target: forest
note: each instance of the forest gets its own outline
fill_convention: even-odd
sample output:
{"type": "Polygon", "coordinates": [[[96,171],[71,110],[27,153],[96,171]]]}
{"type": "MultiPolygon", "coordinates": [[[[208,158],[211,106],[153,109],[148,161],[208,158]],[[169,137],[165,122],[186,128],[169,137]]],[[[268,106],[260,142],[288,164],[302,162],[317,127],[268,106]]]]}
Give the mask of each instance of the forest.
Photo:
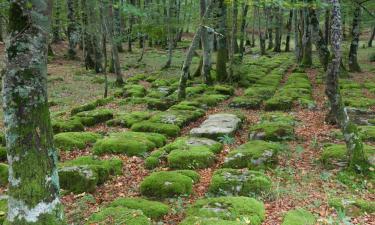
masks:
{"type": "Polygon", "coordinates": [[[375,225],[375,33],[375,0],[0,0],[0,68],[2,93],[0,115],[0,225],[281,225],[375,225]]]}

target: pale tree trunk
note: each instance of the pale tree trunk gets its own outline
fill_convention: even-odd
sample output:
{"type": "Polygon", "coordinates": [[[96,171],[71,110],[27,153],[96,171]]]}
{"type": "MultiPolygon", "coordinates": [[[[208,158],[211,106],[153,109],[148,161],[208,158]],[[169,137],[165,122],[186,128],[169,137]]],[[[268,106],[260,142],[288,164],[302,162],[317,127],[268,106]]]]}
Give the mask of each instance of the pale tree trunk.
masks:
{"type": "Polygon", "coordinates": [[[375,36],[375,25],[372,30],[372,34],[371,35],[368,43],[368,47],[372,47],[372,43],[375,36]]]}
{"type": "MultiPolygon", "coordinates": [[[[211,71],[211,63],[212,51],[213,45],[212,47],[213,37],[214,34],[212,28],[206,27],[204,27],[202,31],[202,37],[201,39],[203,51],[203,59],[202,72],[206,84],[210,85],[212,84],[211,71]]],[[[203,20],[206,10],[206,0],[200,0],[200,15],[203,20]]],[[[208,17],[211,15],[207,15],[208,17]]]]}
{"type": "Polygon", "coordinates": [[[292,28],[293,12],[293,10],[290,10],[289,15],[288,21],[287,24],[287,34],[286,39],[285,52],[289,52],[290,50],[290,43],[292,28]]]}
{"type": "Polygon", "coordinates": [[[70,59],[74,59],[76,56],[76,47],[79,41],[79,36],[77,28],[76,20],[75,19],[75,10],[79,10],[78,8],[76,9],[74,7],[74,0],[67,0],[67,12],[68,24],[67,31],[69,44],[68,53],[68,58],[70,59]]]}
{"type": "Polygon", "coordinates": [[[253,49],[255,46],[255,35],[256,27],[255,29],[256,21],[256,7],[254,4],[253,9],[252,30],[251,46],[253,49]]]}
{"type": "Polygon", "coordinates": [[[320,61],[325,71],[327,70],[328,63],[330,55],[330,53],[326,43],[325,42],[322,31],[321,30],[319,25],[319,21],[318,17],[314,8],[310,8],[309,11],[309,16],[311,21],[312,31],[312,39],[315,45],[318,52],[320,61]]]}
{"type": "Polygon", "coordinates": [[[219,34],[217,37],[217,57],[216,66],[217,78],[219,82],[224,82],[228,79],[228,75],[227,71],[226,64],[228,60],[228,55],[227,36],[226,38],[227,30],[226,21],[227,9],[226,5],[225,0],[214,0],[217,2],[218,12],[217,11],[218,26],[217,31],[219,34]]]}
{"type": "Polygon", "coordinates": [[[11,224],[33,225],[38,224],[65,224],[62,205],[59,198],[59,180],[57,167],[58,155],[53,143],[53,134],[48,106],[47,91],[47,42],[49,31],[49,14],[51,7],[48,0],[41,0],[27,1],[15,0],[10,2],[9,19],[9,30],[10,38],[6,45],[5,68],[3,76],[3,99],[4,121],[6,133],[7,156],[9,165],[8,215],[5,224],[11,224]]]}
{"type": "Polygon", "coordinates": [[[312,66],[312,46],[311,33],[311,29],[310,22],[308,14],[308,9],[306,8],[304,9],[303,10],[303,20],[304,24],[303,28],[302,47],[303,56],[302,57],[302,63],[301,63],[303,67],[307,67],[308,68],[312,66]]]}
{"type": "Polygon", "coordinates": [[[339,79],[341,59],[341,43],[342,37],[340,4],[339,0],[331,0],[333,6],[332,9],[332,24],[331,31],[332,51],[333,55],[327,71],[326,91],[331,107],[330,115],[328,116],[329,122],[336,122],[341,128],[347,146],[349,159],[349,166],[351,169],[358,170],[361,172],[366,172],[369,166],[368,161],[365,155],[362,141],[358,134],[358,130],[355,124],[353,124],[350,120],[341,98],[339,84],[339,79]]]}
{"type": "Polygon", "coordinates": [[[230,63],[229,68],[229,78],[231,82],[233,80],[234,60],[235,62],[234,54],[236,53],[237,39],[237,26],[238,8],[238,0],[233,0],[232,3],[232,27],[231,42],[229,52],[229,59],[230,63]]]}
{"type": "Polygon", "coordinates": [[[108,31],[107,27],[106,16],[104,13],[106,8],[104,3],[103,1],[105,0],[101,0],[100,3],[100,13],[102,28],[102,50],[104,59],[104,63],[103,70],[105,82],[104,83],[104,92],[103,97],[106,98],[108,97],[108,83],[107,66],[108,66],[107,59],[108,61],[107,52],[107,45],[106,47],[107,41],[107,31],[108,31]]]}
{"type": "Polygon", "coordinates": [[[245,49],[244,45],[246,34],[246,19],[249,7],[249,5],[244,3],[243,2],[242,9],[242,15],[240,31],[240,46],[239,48],[241,60],[242,60],[244,55],[245,49]]]}
{"type": "Polygon", "coordinates": [[[61,41],[62,40],[60,34],[61,36],[61,2],[63,1],[53,1],[54,5],[54,11],[53,9],[54,15],[54,23],[52,27],[52,32],[53,36],[52,41],[53,43],[57,43],[61,41]]]}
{"type": "Polygon", "coordinates": [[[272,49],[274,47],[273,38],[274,17],[272,8],[268,8],[267,11],[268,22],[266,23],[268,24],[267,27],[268,43],[268,49],[272,49]]]}
{"type": "Polygon", "coordinates": [[[175,13],[175,0],[169,0],[168,3],[169,9],[168,7],[167,14],[167,21],[168,39],[168,58],[166,63],[163,68],[164,69],[170,68],[170,67],[172,63],[173,53],[173,49],[175,45],[174,43],[175,41],[175,36],[174,29],[172,26],[175,13]]]}
{"type": "Polygon", "coordinates": [[[178,94],[178,99],[181,100],[185,98],[186,98],[186,87],[187,81],[189,77],[189,72],[193,57],[195,53],[195,51],[198,46],[201,39],[201,37],[203,29],[203,25],[211,13],[214,4],[211,2],[208,6],[202,19],[201,18],[202,21],[197,30],[192,41],[188,51],[182,68],[182,72],[179,83],[178,94]]]}
{"type": "Polygon", "coordinates": [[[297,63],[299,64],[301,62],[302,58],[302,46],[300,39],[301,41],[300,33],[301,35],[300,28],[301,30],[300,24],[297,20],[302,18],[298,18],[298,9],[293,9],[294,13],[294,19],[293,17],[294,25],[294,49],[297,63]]]}
{"type": "Polygon", "coordinates": [[[356,7],[354,11],[352,27],[351,34],[352,39],[350,47],[349,56],[349,70],[352,72],[359,72],[362,70],[361,69],[358,62],[357,55],[359,42],[360,32],[361,12],[361,8],[359,4],[356,4],[356,7]]]}
{"type": "Polygon", "coordinates": [[[276,9],[275,7],[276,18],[275,25],[276,23],[275,32],[275,45],[274,52],[281,52],[281,44],[282,36],[283,18],[283,12],[281,7],[277,7],[276,9]]]}
{"type": "MultiPolygon", "coordinates": [[[[122,18],[119,7],[115,7],[113,10],[114,18],[114,37],[117,48],[118,48],[118,52],[124,52],[124,50],[122,46],[122,27],[123,25],[122,18]]],[[[120,1],[120,6],[124,5],[123,4],[123,1],[121,0],[120,1]]]]}
{"type": "MultiPolygon", "coordinates": [[[[261,28],[261,16],[259,6],[257,6],[257,10],[258,24],[258,30],[260,43],[261,55],[266,55],[266,41],[265,36],[261,28]]],[[[265,14],[267,14],[267,10],[265,8],[264,10],[265,14]]]]}

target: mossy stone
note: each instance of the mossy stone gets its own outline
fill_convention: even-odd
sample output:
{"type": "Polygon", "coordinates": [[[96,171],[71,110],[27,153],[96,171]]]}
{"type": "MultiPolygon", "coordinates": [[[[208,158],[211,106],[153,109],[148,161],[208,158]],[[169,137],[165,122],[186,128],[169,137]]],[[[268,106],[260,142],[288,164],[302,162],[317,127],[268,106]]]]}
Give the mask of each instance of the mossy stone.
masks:
{"type": "Polygon", "coordinates": [[[160,172],[155,172],[150,175],[144,179],[140,185],[140,190],[142,195],[149,197],[156,198],[166,198],[175,197],[183,195],[190,195],[192,191],[192,187],[194,180],[190,177],[181,173],[174,171],[162,171],[160,172]]]}
{"type": "Polygon", "coordinates": [[[249,224],[245,221],[235,221],[225,220],[217,218],[207,218],[195,217],[191,216],[186,218],[178,225],[198,225],[196,224],[203,225],[246,225],[249,224]]]}
{"type": "Polygon", "coordinates": [[[153,151],[145,160],[145,167],[148,169],[153,169],[159,166],[163,159],[164,157],[166,160],[166,157],[168,154],[165,150],[161,149],[160,149],[153,151]]]}
{"type": "Polygon", "coordinates": [[[168,205],[156,201],[152,201],[140,198],[118,198],[109,204],[109,207],[123,207],[131,209],[141,210],[145,216],[146,216],[154,220],[156,220],[160,219],[169,212],[170,209],[168,205]]]}
{"type": "Polygon", "coordinates": [[[180,132],[180,127],[179,127],[176,125],[172,124],[160,123],[147,121],[143,121],[143,122],[132,124],[134,125],[130,128],[134,131],[143,132],[151,132],[156,133],[163,134],[169,137],[177,137],[180,132]]]}
{"type": "Polygon", "coordinates": [[[229,105],[230,107],[235,108],[256,109],[258,109],[260,108],[262,103],[262,99],[251,97],[241,96],[239,97],[235,97],[229,105]]]}
{"type": "Polygon", "coordinates": [[[163,111],[168,109],[170,107],[176,103],[175,99],[169,98],[171,97],[163,98],[154,98],[148,97],[143,99],[142,99],[141,103],[145,103],[147,104],[147,108],[151,110],[159,110],[163,111]]]}
{"type": "Polygon", "coordinates": [[[136,84],[129,84],[124,86],[124,93],[125,97],[144,97],[146,94],[146,90],[144,86],[136,84]]]}
{"type": "Polygon", "coordinates": [[[128,114],[119,115],[115,116],[115,118],[106,122],[107,125],[110,126],[119,126],[129,128],[134,124],[140,122],[147,120],[153,115],[151,114],[153,113],[149,112],[135,111],[137,112],[126,113],[128,114]]]}
{"type": "Polygon", "coordinates": [[[113,118],[113,111],[108,109],[95,109],[97,110],[87,111],[81,112],[76,114],[75,118],[79,119],[83,125],[88,126],[92,126],[96,124],[104,122],[113,118]]]}
{"type": "Polygon", "coordinates": [[[132,225],[151,225],[150,221],[140,210],[136,210],[122,207],[107,207],[103,209],[102,209],[98,212],[93,214],[89,217],[87,222],[84,224],[89,225],[95,224],[102,225],[117,225],[121,224],[132,225]]]}
{"type": "Polygon", "coordinates": [[[100,140],[95,143],[93,149],[93,153],[97,155],[105,154],[106,153],[125,154],[129,156],[142,156],[147,152],[153,150],[154,148],[161,147],[166,144],[166,137],[160,134],[153,133],[133,132],[123,132],[119,133],[113,133],[108,137],[100,140]]]}
{"type": "Polygon", "coordinates": [[[193,121],[197,120],[197,119],[205,114],[203,110],[199,109],[193,111],[189,110],[170,110],[163,112],[158,113],[152,116],[149,121],[152,122],[169,124],[173,124],[182,127],[193,121]]]}
{"type": "Polygon", "coordinates": [[[256,169],[270,167],[274,166],[277,162],[277,154],[282,148],[280,144],[276,143],[268,142],[260,140],[253,140],[255,141],[250,141],[240,146],[234,150],[229,153],[225,159],[223,167],[228,168],[233,168],[237,169],[242,168],[256,169]]]}
{"type": "Polygon", "coordinates": [[[211,107],[215,106],[221,102],[229,98],[229,96],[228,95],[214,94],[204,94],[199,97],[193,99],[198,102],[199,102],[204,105],[208,105],[206,106],[211,107]]]}
{"type": "Polygon", "coordinates": [[[0,163],[0,186],[6,186],[8,183],[9,167],[8,165],[4,163],[0,163]]]}
{"type": "Polygon", "coordinates": [[[306,210],[302,209],[294,209],[296,210],[292,210],[288,211],[284,217],[282,225],[313,225],[316,223],[316,219],[314,215],[310,212],[306,210]]]}
{"type": "Polygon", "coordinates": [[[79,118],[74,117],[67,120],[63,120],[59,119],[55,120],[52,120],[52,127],[55,134],[63,132],[75,132],[84,131],[84,127],[79,118]]]}
{"type": "Polygon", "coordinates": [[[76,107],[74,107],[71,111],[71,115],[74,115],[80,112],[94,110],[96,107],[105,105],[114,100],[112,99],[114,98],[104,98],[102,99],[98,99],[89,103],[87,103],[83,105],[76,107]]]}
{"type": "Polygon", "coordinates": [[[213,218],[217,218],[222,220],[237,221],[248,221],[247,225],[248,224],[255,225],[260,225],[265,218],[265,211],[264,204],[252,198],[244,197],[218,197],[214,198],[209,198],[197,200],[187,211],[186,213],[188,217],[213,218]]]}
{"type": "Polygon", "coordinates": [[[85,148],[88,144],[92,144],[96,142],[97,140],[101,138],[101,135],[93,132],[63,132],[65,133],[61,133],[54,135],[54,142],[56,147],[63,150],[70,151],[74,149],[81,149],[85,148]]]}
{"type": "Polygon", "coordinates": [[[370,214],[375,212],[375,202],[368,200],[361,199],[345,198],[330,198],[328,202],[330,207],[332,207],[338,210],[344,211],[347,215],[357,217],[366,213],[370,214]]]}
{"type": "Polygon", "coordinates": [[[223,146],[224,145],[219,142],[207,138],[193,137],[180,137],[175,140],[175,141],[164,146],[163,149],[164,150],[169,153],[173,150],[184,150],[188,149],[192,147],[205,147],[209,149],[211,151],[216,154],[222,151],[223,146]]]}
{"type": "Polygon", "coordinates": [[[281,122],[261,122],[261,123],[251,126],[249,130],[250,134],[249,138],[251,139],[249,140],[257,140],[276,141],[281,141],[290,140],[294,139],[294,128],[292,125],[281,122]]]}
{"type": "Polygon", "coordinates": [[[170,168],[179,169],[196,169],[207,168],[213,165],[215,161],[215,155],[209,148],[205,147],[199,147],[198,146],[183,150],[185,149],[173,150],[167,155],[168,164],[170,168]]]}
{"type": "Polygon", "coordinates": [[[256,171],[243,170],[233,169],[218,169],[214,174],[212,178],[210,187],[209,188],[209,192],[217,196],[233,196],[250,196],[256,194],[269,194],[272,184],[272,180],[263,173],[256,171]]]}

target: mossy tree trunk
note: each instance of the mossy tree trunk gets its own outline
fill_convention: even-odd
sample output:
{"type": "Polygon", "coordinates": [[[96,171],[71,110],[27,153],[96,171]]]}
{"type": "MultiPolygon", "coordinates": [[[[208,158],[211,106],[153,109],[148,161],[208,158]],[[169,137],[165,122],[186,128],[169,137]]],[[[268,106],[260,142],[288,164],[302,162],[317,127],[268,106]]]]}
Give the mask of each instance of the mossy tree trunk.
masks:
{"type": "Polygon", "coordinates": [[[327,46],[330,42],[330,11],[331,10],[327,9],[325,11],[325,15],[324,19],[325,17],[324,28],[324,33],[325,43],[327,43],[327,46]]]}
{"type": "Polygon", "coordinates": [[[327,71],[326,91],[331,107],[330,113],[328,117],[339,125],[342,131],[347,146],[349,159],[349,167],[352,169],[359,170],[363,172],[368,169],[368,162],[364,152],[363,144],[358,134],[358,130],[355,124],[353,124],[350,120],[340,94],[339,81],[341,58],[341,42],[342,38],[341,19],[340,4],[339,0],[331,0],[332,6],[332,22],[331,31],[332,51],[333,55],[327,71]]]}
{"type": "Polygon", "coordinates": [[[176,15],[175,0],[169,0],[168,3],[169,9],[168,7],[167,14],[167,32],[168,46],[168,58],[166,63],[163,67],[163,69],[165,69],[170,68],[170,67],[172,63],[173,53],[173,49],[175,45],[175,30],[173,26],[174,21],[174,16],[176,15]]]}
{"type": "Polygon", "coordinates": [[[240,42],[239,51],[241,59],[242,60],[244,55],[245,49],[244,45],[246,34],[246,20],[248,12],[249,6],[248,4],[244,3],[243,3],[242,7],[242,11],[240,33],[240,42]]]}
{"type": "Polygon", "coordinates": [[[230,43],[229,56],[229,72],[228,76],[230,81],[232,81],[233,80],[235,59],[236,47],[238,50],[237,39],[237,27],[238,7],[238,0],[233,0],[232,3],[232,27],[230,43]]]}
{"type": "Polygon", "coordinates": [[[298,19],[302,20],[302,18],[298,18],[298,15],[300,11],[298,9],[294,9],[294,20],[293,18],[294,24],[294,49],[297,63],[300,63],[302,60],[302,51],[301,34],[301,23],[299,23],[298,19]]]}
{"type": "MultiPolygon", "coordinates": [[[[212,65],[211,64],[212,50],[213,46],[212,45],[214,32],[212,28],[206,27],[204,27],[202,31],[202,37],[201,39],[203,51],[203,59],[202,72],[206,84],[210,85],[212,84],[211,69],[212,65]]],[[[206,0],[200,0],[200,14],[202,20],[204,16],[206,11],[206,0]]]]}
{"type": "MultiPolygon", "coordinates": [[[[114,19],[114,37],[116,45],[118,49],[118,52],[124,52],[124,50],[122,46],[122,27],[123,25],[122,18],[120,10],[120,8],[118,5],[115,7],[113,7],[114,19]]],[[[122,3],[123,5],[123,1],[120,1],[120,7],[122,3]]]]}
{"type": "Polygon", "coordinates": [[[267,26],[268,44],[268,48],[266,49],[270,49],[274,48],[273,37],[274,17],[272,7],[271,7],[267,9],[267,15],[268,19],[267,26]]]}
{"type": "Polygon", "coordinates": [[[368,47],[372,47],[373,40],[375,36],[375,25],[372,30],[372,33],[368,42],[368,47]]]}
{"type": "Polygon", "coordinates": [[[275,29],[275,45],[274,52],[281,52],[281,44],[282,36],[283,18],[283,11],[281,7],[276,7],[275,10],[276,19],[275,24],[276,24],[275,29]]]}
{"type": "Polygon", "coordinates": [[[3,34],[3,29],[4,31],[3,27],[4,25],[3,24],[3,20],[0,16],[0,42],[3,42],[4,41],[3,34]]]}
{"type": "Polygon", "coordinates": [[[328,63],[329,61],[330,53],[326,43],[319,25],[319,20],[316,12],[314,8],[310,8],[309,11],[309,16],[311,21],[312,31],[312,39],[315,45],[318,52],[320,61],[325,71],[327,70],[328,63]]]}
{"type": "Polygon", "coordinates": [[[302,66],[308,68],[312,66],[312,44],[310,20],[308,14],[308,10],[309,9],[305,8],[303,10],[303,24],[304,22],[303,28],[302,47],[303,56],[302,57],[302,63],[301,61],[302,66]]]}
{"type": "Polygon", "coordinates": [[[53,15],[54,21],[52,28],[52,42],[55,43],[62,41],[61,34],[61,2],[63,1],[53,1],[54,6],[53,11],[54,17],[53,15]]]}
{"type": "MultiPolygon", "coordinates": [[[[261,55],[266,55],[266,38],[264,32],[262,31],[261,24],[261,18],[260,9],[258,5],[257,7],[257,11],[258,23],[258,27],[259,39],[260,43],[261,55]]],[[[264,10],[265,14],[267,14],[267,10],[265,8],[264,10]]]]}
{"type": "Polygon", "coordinates": [[[359,4],[356,4],[354,11],[352,26],[351,35],[352,39],[350,47],[349,56],[349,70],[352,72],[359,72],[362,70],[361,69],[358,62],[357,55],[359,42],[360,32],[361,12],[361,8],[359,4]]]}
{"type": "Polygon", "coordinates": [[[5,224],[29,225],[65,224],[64,219],[62,205],[59,198],[59,180],[57,168],[58,155],[53,143],[53,136],[48,106],[47,91],[47,42],[50,29],[49,24],[49,17],[51,6],[47,0],[35,0],[29,1],[15,0],[10,2],[9,19],[9,29],[10,39],[7,43],[5,60],[6,68],[3,75],[3,99],[4,121],[6,129],[6,139],[9,168],[8,215],[5,224]]]}
{"type": "Polygon", "coordinates": [[[217,57],[216,66],[217,78],[219,82],[223,82],[227,81],[228,78],[227,67],[226,65],[228,60],[228,55],[227,36],[226,38],[227,32],[227,26],[226,21],[227,13],[227,9],[226,5],[225,0],[215,0],[216,3],[218,8],[217,13],[217,18],[218,22],[217,31],[219,34],[217,37],[217,57]]]}
{"type": "Polygon", "coordinates": [[[255,33],[256,27],[255,29],[256,21],[256,7],[254,4],[253,8],[253,12],[252,27],[251,46],[252,48],[255,47],[255,33]]]}
{"type": "Polygon", "coordinates": [[[79,36],[76,21],[75,14],[75,10],[80,10],[74,8],[74,0],[67,0],[67,15],[68,23],[67,32],[69,44],[68,53],[68,58],[70,59],[74,59],[76,56],[76,47],[79,41],[79,36]]]}
{"type": "Polygon", "coordinates": [[[289,13],[289,17],[287,23],[287,34],[286,39],[285,52],[289,52],[290,50],[290,43],[292,28],[293,12],[293,10],[290,10],[289,13]]]}

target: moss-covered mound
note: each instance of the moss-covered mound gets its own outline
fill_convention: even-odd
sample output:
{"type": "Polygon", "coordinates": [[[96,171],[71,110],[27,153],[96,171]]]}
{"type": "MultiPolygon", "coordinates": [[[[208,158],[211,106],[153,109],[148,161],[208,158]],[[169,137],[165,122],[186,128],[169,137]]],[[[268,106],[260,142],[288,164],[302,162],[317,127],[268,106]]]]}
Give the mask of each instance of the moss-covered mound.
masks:
{"type": "Polygon", "coordinates": [[[144,86],[136,84],[128,84],[130,85],[125,85],[123,91],[124,91],[123,96],[124,97],[144,97],[146,94],[146,90],[144,86]]]}
{"type": "Polygon", "coordinates": [[[215,106],[221,102],[229,98],[231,96],[219,94],[204,94],[198,97],[194,98],[194,101],[196,101],[206,106],[211,107],[215,106]]]}
{"type": "Polygon", "coordinates": [[[275,165],[277,162],[277,157],[278,151],[282,148],[280,144],[258,140],[250,141],[240,146],[235,150],[230,152],[226,158],[223,167],[230,168],[244,168],[255,169],[267,167],[275,165]]]}
{"type": "Polygon", "coordinates": [[[367,83],[363,85],[358,83],[354,83],[353,80],[349,79],[340,79],[340,83],[341,93],[345,106],[348,106],[356,108],[362,108],[366,109],[370,107],[375,105],[375,99],[367,96],[364,93],[363,88],[369,88],[371,91],[372,86],[370,82],[367,82],[367,83]]]}
{"type": "Polygon", "coordinates": [[[170,110],[163,112],[158,113],[151,117],[149,121],[152,122],[158,123],[173,124],[182,127],[186,125],[190,122],[194,121],[205,114],[203,110],[199,109],[195,109],[197,110],[170,110]]]}
{"type": "Polygon", "coordinates": [[[140,190],[142,195],[149,197],[158,198],[166,198],[179,196],[184,195],[190,195],[194,181],[193,179],[198,175],[193,172],[189,173],[176,171],[163,171],[161,172],[155,172],[150,175],[144,179],[140,186],[140,190]],[[189,177],[193,175],[195,177],[189,177]]]}
{"type": "Polygon", "coordinates": [[[71,115],[74,115],[80,112],[94,110],[96,107],[105,105],[114,100],[112,99],[114,98],[105,98],[103,99],[98,99],[92,102],[88,103],[85,104],[77,107],[74,107],[71,111],[71,115]]]}
{"type": "MultiPolygon", "coordinates": [[[[321,160],[324,165],[328,168],[334,168],[338,166],[342,166],[346,164],[348,160],[347,148],[345,144],[331,144],[326,146],[325,146],[321,155],[321,160]]],[[[373,162],[374,156],[375,158],[375,147],[368,145],[364,145],[364,147],[365,153],[368,158],[372,160],[368,160],[373,163],[375,162],[373,162]]]]}
{"type": "Polygon", "coordinates": [[[235,97],[229,105],[230,107],[235,108],[256,109],[258,109],[261,107],[262,99],[256,98],[252,98],[244,96],[239,96],[241,97],[235,97]]]}
{"type": "Polygon", "coordinates": [[[137,112],[133,112],[115,116],[114,119],[108,121],[105,123],[109,126],[117,126],[129,128],[134,124],[137,123],[147,120],[153,115],[153,113],[145,111],[135,111],[137,112]]]}
{"type": "Polygon", "coordinates": [[[0,164],[0,186],[5,186],[9,183],[8,182],[9,166],[7,164],[1,163],[0,164]]]}
{"type": "Polygon", "coordinates": [[[94,144],[93,151],[94,154],[99,155],[107,153],[121,154],[125,154],[129,156],[142,156],[147,152],[153,150],[154,148],[161,147],[166,144],[166,137],[160,134],[153,133],[133,132],[123,132],[119,133],[112,133],[107,137],[98,141],[94,144]]]}
{"type": "Polygon", "coordinates": [[[164,123],[160,123],[147,121],[143,121],[143,122],[132,124],[134,125],[130,128],[134,131],[143,132],[151,132],[156,133],[163,134],[169,137],[177,137],[180,132],[180,127],[176,126],[178,125],[164,123]]]}
{"type": "Polygon", "coordinates": [[[169,167],[171,168],[178,169],[192,169],[207,168],[213,165],[215,161],[215,155],[209,148],[205,147],[192,147],[188,149],[186,149],[174,150],[169,153],[167,157],[169,167]]]}
{"type": "Polygon", "coordinates": [[[84,131],[84,127],[79,118],[73,117],[68,120],[64,120],[60,119],[52,120],[52,127],[55,134],[63,132],[75,132],[84,131]]]}
{"type": "Polygon", "coordinates": [[[356,217],[366,213],[370,214],[375,212],[375,202],[368,200],[361,199],[345,198],[332,198],[330,199],[329,200],[329,205],[337,210],[339,210],[344,211],[347,215],[356,217]]]}
{"type": "Polygon", "coordinates": [[[251,196],[255,194],[266,194],[270,191],[272,183],[271,179],[261,172],[255,171],[232,169],[218,169],[214,174],[212,178],[210,187],[209,188],[209,192],[217,196],[232,196],[230,195],[239,196],[251,196]]]}
{"type": "Polygon", "coordinates": [[[222,220],[237,221],[247,221],[247,224],[256,225],[260,225],[265,218],[265,211],[264,204],[252,198],[244,197],[219,197],[213,198],[201,199],[197,201],[188,209],[186,213],[188,217],[211,218],[217,218],[222,220]]]}
{"type": "Polygon", "coordinates": [[[87,126],[91,126],[104,122],[113,118],[113,114],[112,110],[106,109],[97,109],[90,111],[86,111],[78,113],[74,116],[84,125],[87,126]]]}
{"type": "Polygon", "coordinates": [[[86,225],[98,224],[101,225],[118,225],[122,224],[131,225],[151,225],[151,223],[149,219],[139,210],[130,209],[122,207],[108,207],[103,209],[102,209],[98,212],[91,215],[86,223],[86,225]]]}
{"type": "Polygon", "coordinates": [[[92,144],[96,142],[97,140],[101,138],[101,135],[93,132],[67,132],[63,133],[55,134],[54,138],[54,142],[56,147],[63,150],[69,151],[75,149],[81,149],[85,148],[88,144],[92,144]]]}
{"type": "Polygon", "coordinates": [[[235,221],[225,220],[217,218],[207,218],[195,217],[191,216],[184,219],[179,225],[198,225],[196,224],[203,225],[245,225],[250,224],[246,222],[248,221],[235,221]]]}
{"type": "Polygon", "coordinates": [[[141,210],[144,214],[146,216],[154,220],[156,220],[160,219],[169,212],[170,209],[168,205],[156,201],[152,201],[140,198],[118,198],[109,204],[109,207],[123,207],[131,209],[141,210]]]}
{"type": "Polygon", "coordinates": [[[116,158],[107,160],[101,160],[91,156],[82,156],[84,157],[79,157],[73,160],[64,162],[59,165],[59,172],[60,184],[62,188],[66,190],[74,193],[91,192],[95,190],[96,186],[104,183],[112,175],[120,175],[122,172],[122,161],[116,158]]]}
{"type": "Polygon", "coordinates": [[[314,215],[310,212],[306,210],[302,209],[296,209],[287,212],[284,218],[282,225],[313,225],[316,223],[316,219],[314,215]]]}

